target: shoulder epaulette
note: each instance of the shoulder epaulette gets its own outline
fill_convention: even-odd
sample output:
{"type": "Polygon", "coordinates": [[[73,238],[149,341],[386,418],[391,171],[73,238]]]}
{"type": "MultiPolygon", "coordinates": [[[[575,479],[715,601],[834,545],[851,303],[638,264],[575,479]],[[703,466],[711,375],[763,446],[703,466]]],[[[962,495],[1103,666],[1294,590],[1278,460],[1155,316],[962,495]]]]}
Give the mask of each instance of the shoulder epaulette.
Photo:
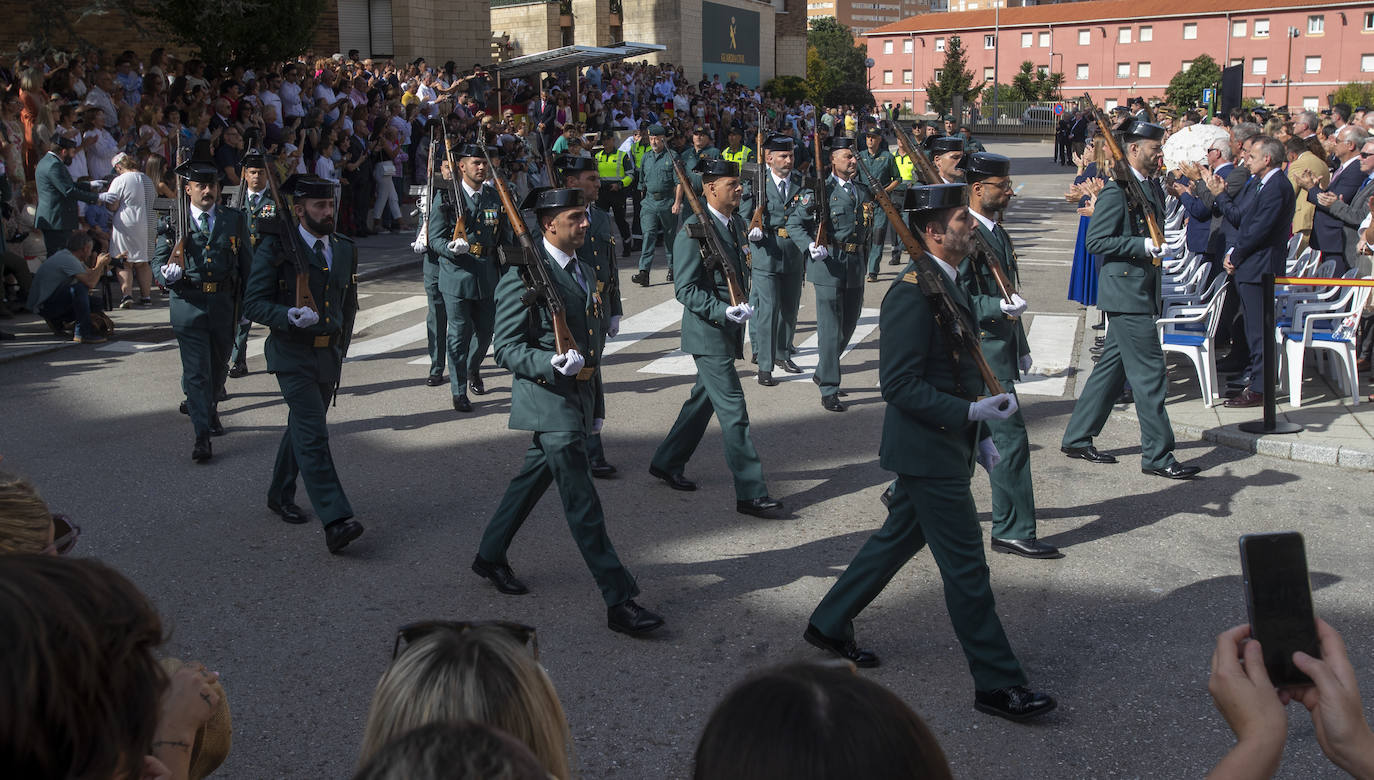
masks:
{"type": "Polygon", "coordinates": [[[916,271],[913,270],[906,273],[901,277],[901,281],[908,283],[919,285],[919,277],[916,271]]]}
{"type": "Polygon", "coordinates": [[[332,233],[331,239],[335,241],[344,242],[354,246],[355,243],[354,239],[341,233],[332,233]]]}

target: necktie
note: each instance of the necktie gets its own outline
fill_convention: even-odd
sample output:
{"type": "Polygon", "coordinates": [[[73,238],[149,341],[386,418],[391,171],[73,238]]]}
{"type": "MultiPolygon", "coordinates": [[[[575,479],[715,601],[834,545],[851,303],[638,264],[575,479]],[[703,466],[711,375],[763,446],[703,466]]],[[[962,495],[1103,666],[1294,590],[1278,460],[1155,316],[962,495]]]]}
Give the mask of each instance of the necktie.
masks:
{"type": "Polygon", "coordinates": [[[580,287],[586,292],[588,288],[581,272],[580,265],[575,258],[571,260],[569,265],[573,272],[574,277],[580,287]]]}
{"type": "Polygon", "coordinates": [[[322,266],[328,270],[329,266],[324,249],[324,241],[321,239],[317,239],[314,244],[314,251],[317,258],[322,266]]]}
{"type": "Polygon", "coordinates": [[[199,227],[201,232],[208,234],[209,230],[208,212],[202,212],[199,216],[199,227]]]}
{"type": "Polygon", "coordinates": [[[785,202],[787,198],[787,182],[785,179],[779,181],[779,188],[781,199],[785,202]]]}
{"type": "Polygon", "coordinates": [[[260,196],[256,193],[255,193],[250,196],[249,204],[251,210],[255,211],[257,208],[260,200],[260,196]]]}
{"type": "Polygon", "coordinates": [[[1149,181],[1150,187],[1157,204],[1162,207],[1165,202],[1165,196],[1161,186],[1156,179],[1151,178],[1149,181]]]}

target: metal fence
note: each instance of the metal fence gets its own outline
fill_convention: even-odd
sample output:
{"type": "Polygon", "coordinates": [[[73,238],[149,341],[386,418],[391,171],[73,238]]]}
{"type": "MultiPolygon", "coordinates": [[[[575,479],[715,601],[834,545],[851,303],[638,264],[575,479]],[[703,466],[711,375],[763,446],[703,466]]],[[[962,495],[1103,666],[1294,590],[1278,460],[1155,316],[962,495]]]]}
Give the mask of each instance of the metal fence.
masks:
{"type": "Polygon", "coordinates": [[[963,122],[969,124],[974,134],[1004,135],[1009,134],[1043,136],[1053,136],[1057,123],[1065,109],[1065,104],[1060,101],[999,101],[994,104],[990,95],[985,94],[977,105],[966,107],[963,122]]]}

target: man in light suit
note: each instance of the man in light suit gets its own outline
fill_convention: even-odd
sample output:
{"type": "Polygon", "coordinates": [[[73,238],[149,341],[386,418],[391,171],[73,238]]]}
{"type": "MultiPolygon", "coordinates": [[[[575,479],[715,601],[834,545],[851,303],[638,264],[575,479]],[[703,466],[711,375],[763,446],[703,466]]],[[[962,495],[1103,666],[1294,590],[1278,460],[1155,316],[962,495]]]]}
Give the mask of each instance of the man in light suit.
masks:
{"type": "Polygon", "coordinates": [[[1223,217],[1237,227],[1236,244],[1227,254],[1223,267],[1234,277],[1244,313],[1246,338],[1250,349],[1249,384],[1241,393],[1225,402],[1227,407],[1242,408],[1263,404],[1264,377],[1263,350],[1263,307],[1275,305],[1272,297],[1265,297],[1261,281],[1264,273],[1283,274],[1286,257],[1286,247],[1295,205],[1295,195],[1290,184],[1282,178],[1282,165],[1287,155],[1282,143],[1273,137],[1263,136],[1251,142],[1247,156],[1252,176],[1241,196],[1233,200],[1225,191],[1225,182],[1216,176],[1208,177],[1208,187],[1217,197],[1217,206],[1223,217]]]}
{"type": "Polygon", "coordinates": [[[1294,189],[1297,198],[1292,226],[1293,233],[1301,237],[1298,246],[1299,251],[1305,249],[1310,242],[1316,205],[1307,200],[1307,190],[1301,185],[1302,172],[1308,172],[1321,188],[1326,188],[1330,182],[1330,172],[1324,160],[1312,153],[1305,142],[1293,136],[1284,144],[1290,162],[1286,173],[1294,189]]]}
{"type": "Polygon", "coordinates": [[[1338,200],[1349,205],[1365,178],[1359,169],[1359,151],[1369,136],[1363,129],[1349,125],[1335,134],[1334,153],[1339,165],[1332,176],[1328,187],[1324,189],[1315,186],[1316,180],[1303,175],[1298,182],[1308,188],[1307,200],[1316,206],[1310,245],[1321,252],[1322,260],[1337,259],[1336,275],[1344,274],[1354,256],[1354,244],[1357,240],[1353,228],[1346,225],[1331,212],[1331,205],[1338,200]],[[1347,241],[1351,245],[1347,254],[1347,241]]]}

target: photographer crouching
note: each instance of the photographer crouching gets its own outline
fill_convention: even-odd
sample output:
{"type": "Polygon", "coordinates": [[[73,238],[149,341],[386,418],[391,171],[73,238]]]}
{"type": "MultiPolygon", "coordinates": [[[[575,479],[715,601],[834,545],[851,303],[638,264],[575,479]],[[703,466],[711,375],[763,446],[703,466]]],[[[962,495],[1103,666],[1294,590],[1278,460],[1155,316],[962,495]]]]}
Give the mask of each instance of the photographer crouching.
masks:
{"type": "Polygon", "coordinates": [[[65,322],[75,322],[74,342],[96,344],[106,342],[107,327],[99,327],[95,324],[97,320],[104,326],[109,320],[100,312],[98,303],[91,299],[89,292],[105,272],[110,260],[109,254],[101,253],[91,262],[93,239],[86,231],[72,231],[67,239],[66,248],[56,250],[41,265],[34,276],[27,304],[29,309],[43,317],[55,335],[66,337],[65,322]]]}

